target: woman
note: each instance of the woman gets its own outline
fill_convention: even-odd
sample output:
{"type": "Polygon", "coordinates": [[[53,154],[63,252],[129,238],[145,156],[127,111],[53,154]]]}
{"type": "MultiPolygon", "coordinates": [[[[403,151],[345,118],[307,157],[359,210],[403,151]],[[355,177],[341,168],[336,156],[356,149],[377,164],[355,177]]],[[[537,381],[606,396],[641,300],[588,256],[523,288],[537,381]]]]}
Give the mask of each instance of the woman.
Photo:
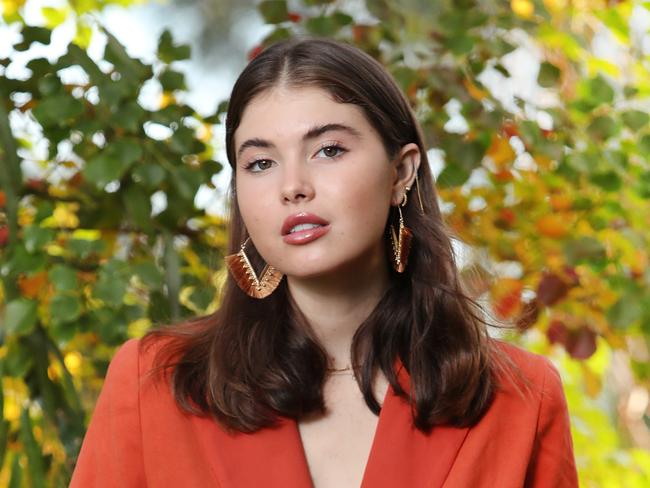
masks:
{"type": "Polygon", "coordinates": [[[490,339],[478,308],[461,290],[449,236],[442,219],[420,129],[401,91],[379,63],[355,48],[331,40],[311,39],[280,42],[260,54],[244,69],[233,89],[226,121],[226,151],[233,170],[230,253],[226,259],[230,272],[219,312],[187,323],[150,332],[142,341],[130,340],[115,355],[81,450],[71,486],[278,487],[572,487],[577,485],[566,405],[557,371],[545,359],[490,339]]]}

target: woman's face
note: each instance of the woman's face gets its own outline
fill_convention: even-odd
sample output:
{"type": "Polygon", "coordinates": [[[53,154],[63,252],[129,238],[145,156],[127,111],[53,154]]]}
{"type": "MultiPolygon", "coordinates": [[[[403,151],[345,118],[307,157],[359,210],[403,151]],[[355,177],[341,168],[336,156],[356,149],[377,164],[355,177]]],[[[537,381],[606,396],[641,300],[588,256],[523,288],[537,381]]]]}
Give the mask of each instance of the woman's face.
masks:
{"type": "Polygon", "coordinates": [[[336,103],[324,90],[313,88],[291,88],[277,87],[258,95],[247,106],[234,136],[236,156],[236,191],[239,208],[252,242],[265,261],[283,273],[298,278],[315,277],[338,272],[354,272],[370,266],[388,266],[384,231],[390,205],[400,201],[405,186],[398,181],[398,172],[386,153],[380,137],[357,105],[336,103]]]}

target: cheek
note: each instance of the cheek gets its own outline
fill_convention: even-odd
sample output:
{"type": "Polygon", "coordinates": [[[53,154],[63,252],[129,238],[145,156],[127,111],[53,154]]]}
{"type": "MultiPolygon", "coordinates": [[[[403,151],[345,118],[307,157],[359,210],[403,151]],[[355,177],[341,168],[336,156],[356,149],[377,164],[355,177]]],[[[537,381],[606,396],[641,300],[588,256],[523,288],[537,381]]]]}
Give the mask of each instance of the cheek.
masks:
{"type": "Polygon", "coordinates": [[[261,191],[253,185],[242,185],[237,188],[238,202],[240,212],[245,225],[250,235],[255,239],[255,234],[259,234],[262,232],[267,232],[265,228],[271,226],[274,222],[269,199],[269,192],[261,191]]]}

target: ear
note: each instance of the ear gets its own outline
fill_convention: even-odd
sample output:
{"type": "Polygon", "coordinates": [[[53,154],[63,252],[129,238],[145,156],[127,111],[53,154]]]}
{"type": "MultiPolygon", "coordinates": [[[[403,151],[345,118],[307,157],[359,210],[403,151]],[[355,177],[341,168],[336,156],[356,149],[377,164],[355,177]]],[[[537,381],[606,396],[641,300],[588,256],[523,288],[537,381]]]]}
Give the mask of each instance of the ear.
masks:
{"type": "Polygon", "coordinates": [[[396,206],[402,202],[404,193],[408,193],[407,187],[409,189],[413,188],[414,183],[421,159],[421,153],[417,144],[410,143],[403,146],[393,162],[393,179],[391,199],[391,205],[396,206]]]}

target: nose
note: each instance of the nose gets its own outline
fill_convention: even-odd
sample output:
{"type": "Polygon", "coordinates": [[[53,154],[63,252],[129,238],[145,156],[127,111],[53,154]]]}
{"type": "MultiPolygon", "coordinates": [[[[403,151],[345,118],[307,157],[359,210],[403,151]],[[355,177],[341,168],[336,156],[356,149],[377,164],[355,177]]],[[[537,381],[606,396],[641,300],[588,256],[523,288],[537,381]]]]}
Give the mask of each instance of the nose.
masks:
{"type": "Polygon", "coordinates": [[[303,200],[311,200],[314,196],[314,190],[308,170],[305,166],[304,162],[286,163],[283,168],[283,175],[280,194],[282,202],[286,204],[293,203],[298,203],[303,200]]]}

